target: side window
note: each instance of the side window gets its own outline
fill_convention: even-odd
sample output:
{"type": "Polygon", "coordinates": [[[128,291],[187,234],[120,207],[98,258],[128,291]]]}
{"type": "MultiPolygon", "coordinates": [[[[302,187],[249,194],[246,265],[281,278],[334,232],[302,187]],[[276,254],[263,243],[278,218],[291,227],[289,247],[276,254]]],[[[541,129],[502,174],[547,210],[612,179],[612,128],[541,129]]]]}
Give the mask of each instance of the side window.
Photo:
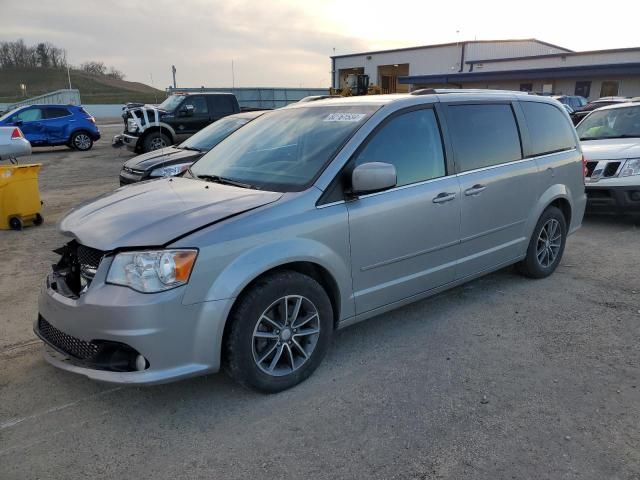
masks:
{"type": "Polygon", "coordinates": [[[45,111],[45,118],[48,119],[52,119],[64,117],[70,115],[70,113],[67,108],[57,107],[48,107],[45,111]]]}
{"type": "Polygon", "coordinates": [[[478,104],[476,105],[449,105],[448,110],[448,125],[453,141],[457,167],[460,172],[516,161],[522,158],[520,138],[514,114],[511,105],[505,104],[478,104]]]}
{"type": "Polygon", "coordinates": [[[357,155],[354,166],[369,162],[384,162],[393,164],[397,171],[397,185],[400,186],[445,176],[445,161],[439,128],[433,109],[422,109],[402,114],[392,118],[378,130],[357,155]]]}
{"type": "Polygon", "coordinates": [[[228,95],[218,95],[213,97],[214,111],[218,113],[227,114],[234,113],[234,105],[233,98],[228,95]]]}
{"type": "Polygon", "coordinates": [[[12,118],[12,121],[20,120],[24,122],[37,121],[42,119],[42,112],[40,108],[30,108],[21,112],[20,112],[12,118]]]}
{"type": "Polygon", "coordinates": [[[184,106],[191,105],[194,107],[194,112],[193,110],[194,115],[203,114],[208,113],[208,108],[205,96],[194,96],[187,98],[184,102],[184,106]]]}
{"type": "Polygon", "coordinates": [[[570,149],[576,146],[575,138],[572,132],[573,128],[569,123],[565,116],[555,107],[546,103],[532,102],[521,102],[530,136],[532,148],[531,155],[540,155],[570,149]]]}

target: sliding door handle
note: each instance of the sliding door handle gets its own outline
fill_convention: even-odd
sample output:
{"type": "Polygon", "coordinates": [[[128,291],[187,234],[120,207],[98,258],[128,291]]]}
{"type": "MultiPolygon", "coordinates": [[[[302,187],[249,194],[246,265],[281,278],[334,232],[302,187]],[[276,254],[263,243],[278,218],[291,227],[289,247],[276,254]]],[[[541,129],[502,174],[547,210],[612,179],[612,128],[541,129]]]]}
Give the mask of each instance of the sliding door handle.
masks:
{"type": "Polygon", "coordinates": [[[483,191],[487,188],[485,185],[477,184],[472,187],[464,191],[464,192],[466,196],[470,196],[477,195],[483,191]]]}
{"type": "Polygon", "coordinates": [[[455,193],[451,193],[443,192],[432,199],[433,203],[439,204],[451,201],[455,199],[456,198],[456,194],[455,193]]]}

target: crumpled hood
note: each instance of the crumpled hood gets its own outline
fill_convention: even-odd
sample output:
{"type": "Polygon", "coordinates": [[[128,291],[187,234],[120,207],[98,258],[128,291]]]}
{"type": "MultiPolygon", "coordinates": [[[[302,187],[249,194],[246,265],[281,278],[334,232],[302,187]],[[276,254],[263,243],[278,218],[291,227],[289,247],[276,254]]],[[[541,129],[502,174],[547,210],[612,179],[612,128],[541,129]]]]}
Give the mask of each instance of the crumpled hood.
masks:
{"type": "Polygon", "coordinates": [[[162,246],[181,236],[224,219],[276,201],[282,197],[283,193],[254,190],[177,177],[134,184],[121,188],[82,205],[69,212],[61,221],[59,227],[63,234],[73,237],[84,245],[106,251],[124,247],[162,246]]]}
{"type": "Polygon", "coordinates": [[[587,140],[581,141],[582,150],[587,161],[611,160],[621,160],[631,158],[636,158],[640,157],[640,138],[624,138],[620,139],[587,140]]]}
{"type": "Polygon", "coordinates": [[[144,170],[180,163],[194,162],[204,155],[205,152],[201,152],[193,150],[188,150],[171,147],[155,150],[144,154],[138,155],[126,161],[123,166],[133,169],[144,170]]]}

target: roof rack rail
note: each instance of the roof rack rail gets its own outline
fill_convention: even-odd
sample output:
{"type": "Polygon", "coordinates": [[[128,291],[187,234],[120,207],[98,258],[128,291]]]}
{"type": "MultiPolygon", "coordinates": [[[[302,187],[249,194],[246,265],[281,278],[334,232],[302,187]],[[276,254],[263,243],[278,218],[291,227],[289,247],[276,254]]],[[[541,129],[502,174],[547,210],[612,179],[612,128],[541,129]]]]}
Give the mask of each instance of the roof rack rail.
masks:
{"type": "Polygon", "coordinates": [[[428,95],[439,94],[462,93],[478,93],[501,94],[511,94],[528,95],[529,92],[506,90],[478,89],[451,89],[429,88],[422,89],[416,90],[410,93],[412,95],[428,95]]]}

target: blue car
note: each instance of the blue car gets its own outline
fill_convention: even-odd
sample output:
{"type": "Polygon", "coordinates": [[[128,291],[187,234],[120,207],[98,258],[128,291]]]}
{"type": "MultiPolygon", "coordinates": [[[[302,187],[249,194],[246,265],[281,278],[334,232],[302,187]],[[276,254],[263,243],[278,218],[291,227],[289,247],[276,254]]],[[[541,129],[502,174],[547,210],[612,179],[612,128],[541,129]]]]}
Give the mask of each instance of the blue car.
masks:
{"type": "Polygon", "coordinates": [[[100,138],[100,132],[95,122],[95,118],[88,114],[82,106],[66,105],[29,105],[12,110],[0,117],[0,126],[18,126],[32,146],[50,146],[65,145],[81,151],[86,151],[92,148],[94,142],[100,138]]]}

